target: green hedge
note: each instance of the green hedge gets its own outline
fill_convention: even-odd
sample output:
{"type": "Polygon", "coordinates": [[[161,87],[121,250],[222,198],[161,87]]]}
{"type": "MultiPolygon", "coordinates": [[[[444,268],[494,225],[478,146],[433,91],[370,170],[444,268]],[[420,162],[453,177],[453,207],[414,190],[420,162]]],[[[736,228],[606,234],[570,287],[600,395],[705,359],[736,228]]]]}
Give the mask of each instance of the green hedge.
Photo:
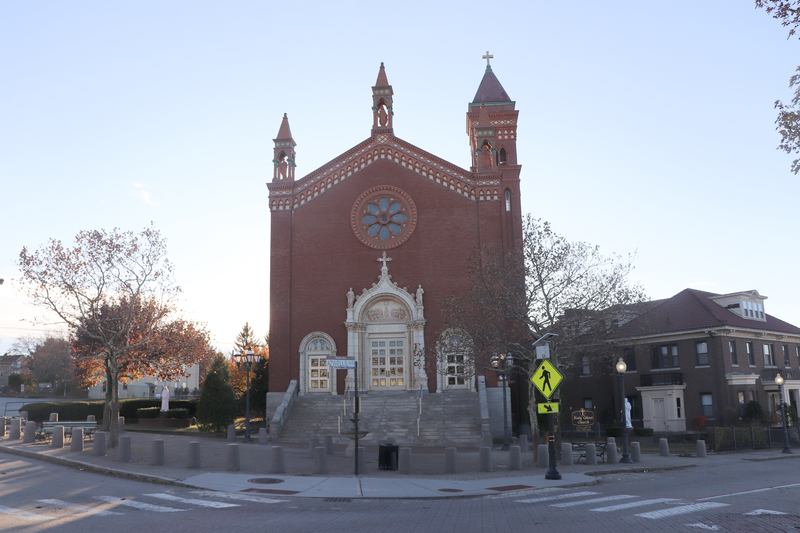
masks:
{"type": "MultiPolygon", "coordinates": [[[[58,413],[60,421],[85,421],[88,415],[94,415],[99,424],[103,419],[104,400],[89,401],[38,402],[27,404],[19,410],[28,411],[29,420],[40,422],[49,420],[50,413],[58,413]]],[[[137,409],[155,407],[160,409],[161,401],[153,399],[122,399],[120,403],[120,416],[126,417],[126,421],[132,421],[138,418],[137,409]]],[[[198,400],[176,400],[169,403],[172,409],[184,409],[188,411],[188,418],[195,416],[198,400]]]]}
{"type": "Polygon", "coordinates": [[[623,428],[619,427],[607,427],[606,429],[605,427],[606,436],[609,437],[618,438],[622,436],[623,432],[623,428]]]}
{"type": "Polygon", "coordinates": [[[641,427],[643,428],[634,428],[634,431],[633,429],[635,435],[641,437],[653,437],[654,433],[654,428],[647,428],[641,427]]]}
{"type": "Polygon", "coordinates": [[[159,415],[159,407],[146,407],[137,409],[137,417],[141,419],[142,418],[157,418],[159,415]]]}
{"type": "Polygon", "coordinates": [[[174,409],[170,409],[167,411],[159,414],[160,417],[164,418],[179,419],[183,419],[190,418],[188,409],[178,408],[174,409]]]}

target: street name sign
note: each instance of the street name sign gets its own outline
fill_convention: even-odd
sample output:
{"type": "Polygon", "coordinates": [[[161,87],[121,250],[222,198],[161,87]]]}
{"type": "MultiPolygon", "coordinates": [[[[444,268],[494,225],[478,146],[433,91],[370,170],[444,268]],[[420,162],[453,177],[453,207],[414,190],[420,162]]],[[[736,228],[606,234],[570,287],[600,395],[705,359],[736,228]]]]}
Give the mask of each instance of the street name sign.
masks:
{"type": "Polygon", "coordinates": [[[532,377],[531,381],[534,385],[546,399],[550,399],[553,394],[563,379],[563,375],[558,370],[548,359],[544,359],[541,363],[532,377]]]}
{"type": "Polygon", "coordinates": [[[356,362],[354,358],[327,358],[326,361],[328,367],[333,368],[340,368],[344,369],[355,368],[356,362]]]}

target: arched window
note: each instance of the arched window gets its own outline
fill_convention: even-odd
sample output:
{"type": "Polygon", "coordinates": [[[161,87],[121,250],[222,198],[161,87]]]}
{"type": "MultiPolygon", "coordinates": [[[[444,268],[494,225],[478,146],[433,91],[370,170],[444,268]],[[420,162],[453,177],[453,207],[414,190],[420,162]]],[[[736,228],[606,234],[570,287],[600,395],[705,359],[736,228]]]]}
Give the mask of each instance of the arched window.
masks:
{"type": "Polygon", "coordinates": [[[501,165],[505,165],[507,162],[507,153],[505,148],[501,148],[499,151],[498,156],[498,164],[501,165]]]}
{"type": "Polygon", "coordinates": [[[505,210],[508,212],[512,211],[511,210],[511,194],[510,190],[506,190],[505,193],[505,210]]]}
{"type": "Polygon", "coordinates": [[[335,346],[331,337],[322,332],[314,332],[302,340],[300,353],[302,378],[301,391],[305,393],[330,393],[335,384],[335,372],[327,366],[327,358],[336,355],[335,346]]]}

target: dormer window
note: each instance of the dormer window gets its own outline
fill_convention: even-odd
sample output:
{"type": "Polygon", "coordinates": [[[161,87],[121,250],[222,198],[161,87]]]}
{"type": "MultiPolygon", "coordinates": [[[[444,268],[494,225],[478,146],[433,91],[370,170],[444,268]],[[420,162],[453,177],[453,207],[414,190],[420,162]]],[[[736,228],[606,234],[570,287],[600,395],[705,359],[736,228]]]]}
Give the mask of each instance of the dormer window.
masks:
{"type": "Polygon", "coordinates": [[[743,305],[744,317],[747,318],[765,319],[764,312],[764,308],[762,303],[757,303],[752,301],[744,300],[743,305]]]}
{"type": "Polygon", "coordinates": [[[755,290],[741,292],[722,295],[712,296],[709,298],[714,302],[735,314],[747,319],[762,321],[766,321],[766,316],[764,306],[764,301],[767,297],[761,295],[755,290]]]}

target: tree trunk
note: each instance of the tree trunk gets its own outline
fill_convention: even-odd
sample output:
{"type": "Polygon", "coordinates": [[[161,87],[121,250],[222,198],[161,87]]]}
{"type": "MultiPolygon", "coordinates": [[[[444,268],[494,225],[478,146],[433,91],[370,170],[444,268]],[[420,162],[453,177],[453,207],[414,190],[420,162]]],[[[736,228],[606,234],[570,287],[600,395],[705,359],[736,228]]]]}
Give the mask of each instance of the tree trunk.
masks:
{"type": "Polygon", "coordinates": [[[528,408],[531,428],[533,453],[534,455],[534,461],[538,461],[538,447],[540,443],[537,413],[537,404],[535,394],[536,389],[532,386],[528,387],[529,395],[529,404],[528,408]]]}
{"type": "Polygon", "coordinates": [[[116,448],[118,444],[119,432],[119,426],[118,422],[119,412],[118,379],[119,373],[119,369],[115,354],[110,354],[108,361],[108,370],[107,374],[108,380],[106,394],[106,405],[103,412],[108,414],[107,423],[104,415],[103,429],[110,432],[109,448],[116,448]]]}

